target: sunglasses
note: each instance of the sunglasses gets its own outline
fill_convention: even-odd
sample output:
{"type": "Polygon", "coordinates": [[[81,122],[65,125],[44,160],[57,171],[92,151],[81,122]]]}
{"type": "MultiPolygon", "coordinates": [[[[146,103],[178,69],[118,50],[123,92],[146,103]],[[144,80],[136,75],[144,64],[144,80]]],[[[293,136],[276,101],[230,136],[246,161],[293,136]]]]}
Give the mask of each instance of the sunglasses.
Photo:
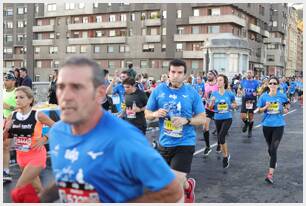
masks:
{"type": "Polygon", "coordinates": [[[269,85],[278,85],[278,83],[276,82],[269,82],[269,85]]]}

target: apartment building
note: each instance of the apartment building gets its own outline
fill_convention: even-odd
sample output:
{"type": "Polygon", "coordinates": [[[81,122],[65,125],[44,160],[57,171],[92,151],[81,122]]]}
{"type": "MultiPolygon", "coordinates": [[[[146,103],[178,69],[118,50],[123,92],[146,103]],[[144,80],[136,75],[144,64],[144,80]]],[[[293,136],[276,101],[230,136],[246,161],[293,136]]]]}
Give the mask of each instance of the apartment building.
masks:
{"type": "Polygon", "coordinates": [[[298,32],[297,37],[297,55],[296,70],[295,75],[298,76],[302,74],[303,74],[303,22],[302,18],[298,20],[297,25],[298,32]]]}
{"type": "MultiPolygon", "coordinates": [[[[3,11],[3,20],[4,26],[3,45],[4,67],[7,70],[16,67],[20,68],[21,67],[33,68],[34,65],[32,41],[32,28],[34,20],[34,4],[4,4],[3,11]]],[[[28,73],[32,76],[34,71],[31,68],[28,73]]]]}
{"type": "MultiPolygon", "coordinates": [[[[271,10],[271,4],[202,4],[198,3],[184,4],[126,4],[96,3],[92,4],[80,3],[47,3],[45,4],[33,4],[34,17],[32,30],[28,35],[32,37],[33,72],[37,81],[47,81],[54,68],[58,68],[65,58],[77,54],[85,55],[94,59],[104,68],[109,69],[111,74],[117,69],[124,69],[128,63],[133,63],[137,71],[146,73],[157,78],[163,73],[167,72],[169,61],[174,58],[181,58],[185,60],[190,71],[197,72],[215,68],[220,72],[232,76],[237,73],[243,73],[250,68],[258,75],[270,73],[267,57],[270,34],[271,10]]],[[[282,7],[287,6],[283,4],[276,4],[282,7]]]]}
{"type": "Polygon", "coordinates": [[[297,10],[293,7],[291,7],[289,8],[288,23],[288,31],[287,42],[288,46],[287,61],[286,71],[285,75],[288,76],[294,76],[296,72],[297,68],[296,69],[297,57],[298,41],[297,43],[298,37],[298,30],[297,26],[298,16],[297,10]]]}

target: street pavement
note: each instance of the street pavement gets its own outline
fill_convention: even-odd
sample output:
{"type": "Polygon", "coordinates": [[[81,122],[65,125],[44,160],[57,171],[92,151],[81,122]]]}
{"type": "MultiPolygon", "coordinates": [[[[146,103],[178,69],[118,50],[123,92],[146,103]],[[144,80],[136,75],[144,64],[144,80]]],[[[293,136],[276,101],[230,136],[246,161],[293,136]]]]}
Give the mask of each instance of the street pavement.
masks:
{"type": "MultiPolygon", "coordinates": [[[[195,191],[197,203],[303,203],[303,197],[303,111],[296,103],[292,105],[291,112],[286,117],[286,124],[284,135],[278,148],[277,165],[274,176],[274,185],[269,185],[264,181],[269,165],[269,161],[266,142],[263,136],[262,128],[259,124],[261,119],[262,114],[256,114],[253,134],[253,138],[247,138],[247,133],[241,133],[241,121],[239,116],[240,112],[234,112],[233,122],[226,140],[231,156],[229,169],[222,169],[222,155],[215,152],[217,139],[215,135],[211,135],[210,139],[213,150],[205,159],[203,155],[204,146],[203,135],[201,127],[197,128],[197,143],[191,170],[190,177],[196,178],[197,184],[195,191]]],[[[4,192],[3,201],[7,203],[11,202],[9,192],[14,186],[20,174],[17,166],[12,166],[11,169],[14,179],[12,183],[4,184],[4,192]]],[[[40,174],[45,187],[53,178],[49,163],[46,169],[40,174]]],[[[158,131],[154,131],[147,135],[151,138],[157,135],[158,131]]],[[[212,123],[211,127],[212,131],[214,127],[212,123]]]]}

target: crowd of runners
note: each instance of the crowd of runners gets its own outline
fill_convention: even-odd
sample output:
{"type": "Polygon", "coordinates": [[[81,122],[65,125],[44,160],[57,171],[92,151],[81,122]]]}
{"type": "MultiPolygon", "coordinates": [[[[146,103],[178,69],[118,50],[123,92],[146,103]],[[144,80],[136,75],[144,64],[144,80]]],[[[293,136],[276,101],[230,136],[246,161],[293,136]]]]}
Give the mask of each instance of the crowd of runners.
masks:
{"type": "Polygon", "coordinates": [[[4,147],[3,151],[4,163],[3,172],[4,184],[12,181],[9,168],[10,146],[16,151],[17,164],[22,172],[15,187],[11,192],[12,202],[53,202],[57,200],[64,202],[178,202],[192,203],[196,201],[195,194],[196,180],[189,175],[197,139],[205,140],[204,158],[212,152],[210,141],[212,133],[216,133],[218,141],[216,151],[223,155],[222,168],[230,169],[230,152],[227,145],[227,134],[232,124],[234,112],[241,112],[241,133],[247,133],[247,138],[252,138],[252,131],[254,123],[254,113],[263,113],[261,123],[270,161],[263,179],[269,184],[273,184],[273,177],[277,162],[277,150],[283,135],[285,126],[284,114],[289,112],[291,103],[299,102],[303,107],[303,77],[280,78],[273,76],[259,78],[254,76],[252,71],[248,70],[245,76],[236,75],[231,79],[213,69],[206,74],[188,75],[188,69],[185,62],[179,59],[170,60],[168,74],[162,74],[160,80],[149,79],[147,74],[137,74],[130,63],[128,70],[116,72],[110,81],[108,70],[103,70],[95,61],[85,57],[77,56],[68,59],[59,70],[54,72],[48,95],[50,104],[58,104],[60,111],[60,120],[56,122],[43,112],[33,109],[35,101],[32,89],[28,86],[21,86],[15,83],[19,81],[14,72],[4,73],[3,115],[4,121],[4,147]],[[43,187],[39,178],[40,173],[46,166],[47,155],[46,144],[48,144],[52,170],[55,182],[50,182],[47,187],[43,187]],[[159,136],[154,144],[150,143],[146,137],[148,122],[157,121],[159,125],[159,136]],[[203,137],[197,137],[196,127],[203,127],[203,137]],[[50,127],[49,133],[42,135],[43,124],[50,127]],[[214,125],[215,131],[210,131],[210,124],[214,125]]]}

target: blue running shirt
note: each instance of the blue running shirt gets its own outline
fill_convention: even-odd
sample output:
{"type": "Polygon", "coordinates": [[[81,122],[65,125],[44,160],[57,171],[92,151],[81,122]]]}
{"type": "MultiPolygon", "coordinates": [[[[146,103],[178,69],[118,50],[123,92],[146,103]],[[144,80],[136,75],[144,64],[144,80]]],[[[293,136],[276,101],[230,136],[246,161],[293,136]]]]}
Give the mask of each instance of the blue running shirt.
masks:
{"type": "Polygon", "coordinates": [[[245,94],[245,98],[248,99],[257,99],[255,98],[257,97],[253,96],[253,92],[256,92],[258,87],[259,87],[258,81],[256,80],[242,80],[241,83],[241,88],[244,90],[245,94]]]}
{"type": "Polygon", "coordinates": [[[196,91],[197,91],[201,98],[203,98],[205,93],[205,84],[203,83],[199,83],[201,84],[196,83],[195,85],[194,83],[194,87],[196,91]]]}
{"type": "Polygon", "coordinates": [[[154,89],[149,98],[146,108],[151,111],[156,111],[160,108],[166,109],[168,111],[168,115],[164,118],[159,118],[160,135],[159,142],[163,147],[186,146],[191,146],[195,145],[196,141],[196,132],[194,126],[190,125],[184,125],[183,128],[176,128],[172,125],[171,121],[171,117],[176,116],[187,118],[192,118],[192,116],[200,114],[205,112],[203,104],[201,98],[197,92],[192,86],[184,84],[183,86],[177,89],[173,89],[168,87],[167,83],[162,83],[155,89],[154,89]]]}
{"type": "Polygon", "coordinates": [[[119,95],[120,101],[120,103],[115,105],[117,106],[116,107],[118,112],[121,112],[122,108],[121,109],[123,102],[124,104],[125,96],[125,91],[124,87],[122,83],[118,83],[113,89],[113,95],[115,94],[119,95]]]}
{"type": "Polygon", "coordinates": [[[50,149],[53,173],[57,184],[59,188],[59,192],[62,202],[74,202],[82,200],[89,196],[104,203],[122,202],[126,202],[144,194],[145,189],[152,191],[159,191],[172,182],[175,178],[175,176],[165,161],[156,150],[151,147],[145,136],[143,136],[137,128],[105,111],[97,125],[89,133],[82,135],[73,135],[71,131],[71,126],[61,121],[54,124],[50,131],[50,149]]]}
{"type": "Polygon", "coordinates": [[[288,84],[287,86],[286,82],[282,82],[281,84],[280,82],[280,85],[278,89],[280,92],[286,94],[288,89],[288,84]]]}
{"type": "Polygon", "coordinates": [[[214,91],[211,96],[214,97],[215,97],[214,109],[215,113],[214,115],[214,119],[219,120],[228,119],[232,118],[231,104],[235,101],[235,97],[233,93],[234,92],[228,91],[230,90],[225,90],[224,94],[222,95],[218,92],[220,91],[214,91]]]}
{"type": "Polygon", "coordinates": [[[263,126],[274,127],[284,126],[285,124],[283,113],[283,104],[288,102],[288,99],[285,94],[281,93],[282,92],[277,92],[276,96],[270,96],[269,93],[265,93],[261,95],[256,106],[261,108],[265,106],[267,101],[268,102],[272,103],[268,109],[264,112],[262,123],[263,126]]]}
{"type": "Polygon", "coordinates": [[[291,81],[293,82],[290,82],[290,87],[289,92],[290,94],[294,94],[296,89],[297,85],[295,81],[291,81]]]}

